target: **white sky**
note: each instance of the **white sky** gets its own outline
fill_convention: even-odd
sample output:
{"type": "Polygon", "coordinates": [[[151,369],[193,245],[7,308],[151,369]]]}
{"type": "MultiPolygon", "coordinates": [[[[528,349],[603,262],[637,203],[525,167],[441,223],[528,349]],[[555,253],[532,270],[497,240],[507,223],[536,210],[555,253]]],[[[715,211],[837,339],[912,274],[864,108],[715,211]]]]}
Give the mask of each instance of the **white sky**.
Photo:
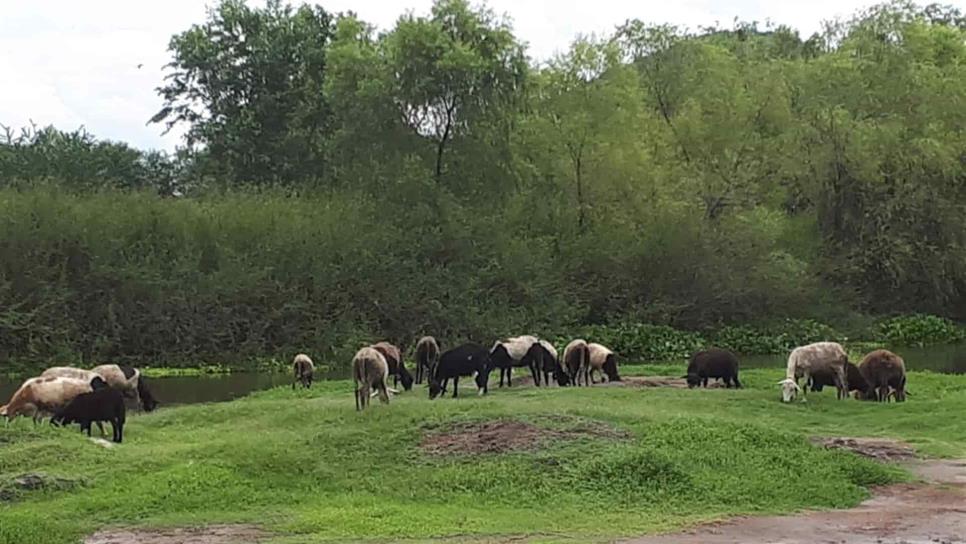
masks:
{"type": "MultiPolygon", "coordinates": [[[[178,134],[161,135],[163,126],[144,124],[162,104],[155,90],[162,82],[162,67],[169,59],[167,44],[172,35],[204,20],[209,0],[93,0],[0,0],[0,124],[17,128],[33,123],[71,130],[82,125],[99,138],[126,141],[138,147],[173,149],[180,139],[178,134]]],[[[542,60],[565,48],[578,33],[607,33],[630,17],[654,23],[668,22],[692,28],[717,22],[729,27],[734,18],[791,25],[806,37],[819,28],[821,21],[851,14],[876,0],[637,0],[488,0],[490,9],[510,15],[518,38],[528,43],[530,56],[542,60]]],[[[388,29],[405,10],[427,14],[432,0],[317,0],[329,12],[352,10],[381,29],[388,29]]],[[[966,8],[966,0],[951,0],[953,4],[966,8]]],[[[251,5],[263,5],[262,0],[251,0],[251,5]]]]}

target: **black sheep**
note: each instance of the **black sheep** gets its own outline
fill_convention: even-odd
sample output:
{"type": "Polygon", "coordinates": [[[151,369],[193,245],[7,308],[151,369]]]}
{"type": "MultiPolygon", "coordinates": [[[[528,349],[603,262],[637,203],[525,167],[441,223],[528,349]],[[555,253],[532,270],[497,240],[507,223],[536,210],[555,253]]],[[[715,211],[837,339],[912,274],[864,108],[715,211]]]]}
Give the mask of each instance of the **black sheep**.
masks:
{"type": "Polygon", "coordinates": [[[449,379],[453,378],[453,398],[458,397],[458,381],[460,376],[471,376],[475,374],[475,380],[480,395],[486,393],[491,368],[488,350],[478,344],[468,343],[448,351],[442,354],[433,374],[429,378],[429,391],[430,399],[434,399],[444,392],[449,379]]]}
{"type": "MultiPolygon", "coordinates": [[[[845,367],[847,388],[848,392],[859,391],[864,398],[869,392],[871,388],[857,366],[851,362],[847,362],[845,367]]],[[[810,383],[812,391],[821,392],[825,386],[833,386],[835,385],[833,376],[831,372],[823,371],[812,373],[810,383]]]]}
{"type": "Polygon", "coordinates": [[[732,352],[717,348],[712,348],[707,350],[694,353],[691,357],[685,378],[689,388],[700,386],[707,387],[709,378],[722,379],[728,388],[733,385],[737,388],[741,387],[738,377],[738,359],[732,352]]]}
{"type": "Polygon", "coordinates": [[[88,435],[91,436],[91,426],[93,422],[109,421],[112,425],[114,442],[121,443],[123,438],[123,428],[126,417],[126,408],[123,394],[115,389],[111,388],[105,388],[79,395],[72,400],[63,408],[55,413],[50,422],[65,425],[73,423],[79,423],[82,431],[86,430],[88,435]]]}

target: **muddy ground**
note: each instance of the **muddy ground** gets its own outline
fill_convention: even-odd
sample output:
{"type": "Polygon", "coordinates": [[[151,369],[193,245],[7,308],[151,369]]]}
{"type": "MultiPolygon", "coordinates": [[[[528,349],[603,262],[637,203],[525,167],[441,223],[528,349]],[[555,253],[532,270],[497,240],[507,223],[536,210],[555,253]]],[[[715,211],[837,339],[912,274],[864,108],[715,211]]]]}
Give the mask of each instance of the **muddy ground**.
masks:
{"type": "Polygon", "coordinates": [[[514,451],[532,451],[552,441],[561,440],[571,440],[588,437],[594,438],[619,439],[628,437],[625,433],[603,422],[560,417],[553,418],[555,423],[564,424],[565,428],[552,428],[515,420],[496,420],[458,424],[447,428],[434,430],[425,434],[420,446],[424,453],[432,455],[463,455],[495,453],[502,453],[514,451]]]}
{"type": "Polygon", "coordinates": [[[99,531],[85,540],[85,544],[256,544],[268,538],[269,534],[252,525],[234,524],[236,525],[215,525],[193,528],[149,529],[110,529],[99,531]]]}

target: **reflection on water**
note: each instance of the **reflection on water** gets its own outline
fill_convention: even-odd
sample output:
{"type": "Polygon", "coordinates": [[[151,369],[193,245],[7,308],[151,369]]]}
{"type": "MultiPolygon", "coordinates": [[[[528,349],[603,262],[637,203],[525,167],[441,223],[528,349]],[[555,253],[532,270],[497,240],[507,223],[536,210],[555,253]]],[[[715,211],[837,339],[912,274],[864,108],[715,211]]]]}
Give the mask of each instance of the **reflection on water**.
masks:
{"type": "MultiPolygon", "coordinates": [[[[285,373],[236,373],[193,377],[149,378],[148,382],[153,393],[165,405],[228,401],[258,391],[281,385],[288,386],[292,383],[292,375],[285,373]]],[[[929,370],[946,373],[966,374],[966,344],[919,348],[897,348],[893,350],[904,358],[909,370],[929,370]]],[[[741,357],[741,367],[746,368],[784,368],[788,357],[779,355],[741,357]]],[[[5,403],[23,380],[0,379],[0,403],[5,403]]],[[[349,379],[348,369],[328,370],[316,379],[349,379]]]]}

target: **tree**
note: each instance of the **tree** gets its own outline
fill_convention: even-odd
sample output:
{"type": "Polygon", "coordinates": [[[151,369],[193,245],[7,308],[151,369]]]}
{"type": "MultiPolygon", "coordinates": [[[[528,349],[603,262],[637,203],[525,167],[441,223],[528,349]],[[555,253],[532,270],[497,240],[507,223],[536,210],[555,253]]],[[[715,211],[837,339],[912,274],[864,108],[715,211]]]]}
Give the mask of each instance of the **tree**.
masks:
{"type": "Polygon", "coordinates": [[[444,173],[444,156],[450,142],[461,135],[469,133],[486,117],[495,114],[514,102],[522,87],[527,70],[523,48],[516,40],[508,24],[486,9],[472,10],[465,0],[436,0],[429,17],[403,16],[383,43],[384,53],[393,77],[395,100],[401,117],[411,129],[434,143],[434,173],[438,182],[444,173]]]}
{"type": "Polygon", "coordinates": [[[173,37],[168,48],[173,55],[165,85],[158,89],[164,100],[164,106],[149,122],[165,124],[168,130],[181,123],[187,124],[186,142],[190,147],[203,146],[207,152],[201,156],[213,164],[213,169],[231,181],[284,182],[322,176],[325,165],[325,141],[330,131],[330,108],[323,91],[327,69],[326,52],[331,32],[329,15],[321,8],[304,5],[295,10],[278,0],[268,0],[264,9],[252,9],[242,0],[224,0],[209,13],[208,21],[173,37]]]}

